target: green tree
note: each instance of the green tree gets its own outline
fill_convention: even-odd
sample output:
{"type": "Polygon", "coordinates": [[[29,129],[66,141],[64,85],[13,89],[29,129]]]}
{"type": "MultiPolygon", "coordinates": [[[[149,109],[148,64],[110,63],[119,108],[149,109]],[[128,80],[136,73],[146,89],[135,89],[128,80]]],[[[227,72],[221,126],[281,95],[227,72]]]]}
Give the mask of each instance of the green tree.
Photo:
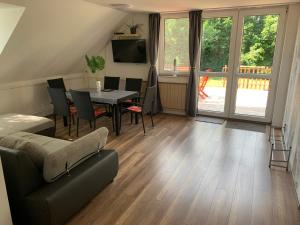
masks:
{"type": "Polygon", "coordinates": [[[208,69],[212,69],[214,71],[222,71],[222,67],[225,65],[228,65],[229,54],[230,42],[230,38],[232,23],[232,17],[225,17],[221,18],[205,19],[203,21],[203,29],[201,51],[201,70],[204,71],[208,69]]]}
{"type": "MultiPolygon", "coordinates": [[[[276,40],[276,36],[279,17],[278,15],[263,15],[259,16],[248,16],[244,17],[243,33],[243,37],[241,49],[241,65],[248,66],[272,66],[274,52],[276,40]]],[[[210,69],[214,71],[222,71],[223,66],[228,65],[231,33],[232,25],[232,17],[224,17],[222,18],[215,18],[203,19],[200,68],[203,71],[210,69]]],[[[180,18],[178,19],[169,19],[165,20],[165,30],[164,39],[165,49],[164,60],[165,68],[173,69],[173,64],[175,58],[178,66],[189,66],[189,51],[188,47],[189,35],[189,23],[188,18],[180,18]]]]}
{"type": "Polygon", "coordinates": [[[277,28],[278,24],[278,19],[279,19],[278,15],[267,15],[263,16],[248,16],[244,18],[244,22],[243,39],[241,53],[241,64],[247,66],[272,66],[274,52],[275,48],[277,28]]]}

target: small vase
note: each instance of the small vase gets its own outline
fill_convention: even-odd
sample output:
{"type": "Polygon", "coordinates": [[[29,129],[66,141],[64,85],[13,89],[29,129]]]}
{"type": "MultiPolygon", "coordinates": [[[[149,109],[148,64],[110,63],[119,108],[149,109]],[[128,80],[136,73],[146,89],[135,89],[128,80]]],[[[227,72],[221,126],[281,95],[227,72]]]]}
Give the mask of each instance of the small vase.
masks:
{"type": "Polygon", "coordinates": [[[101,89],[101,81],[96,81],[96,85],[97,91],[99,91],[100,93],[101,89]]]}

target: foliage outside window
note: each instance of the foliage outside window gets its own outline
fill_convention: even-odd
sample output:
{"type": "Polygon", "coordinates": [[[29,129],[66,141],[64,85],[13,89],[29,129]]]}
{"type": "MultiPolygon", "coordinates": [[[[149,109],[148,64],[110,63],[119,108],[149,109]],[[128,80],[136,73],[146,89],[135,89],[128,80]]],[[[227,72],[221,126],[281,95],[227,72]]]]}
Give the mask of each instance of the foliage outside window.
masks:
{"type": "Polygon", "coordinates": [[[164,71],[168,71],[185,72],[189,72],[189,50],[188,46],[189,42],[189,18],[171,18],[164,20],[164,71]],[[174,67],[175,64],[175,69],[174,67]]]}
{"type": "Polygon", "coordinates": [[[261,67],[268,68],[270,69],[263,70],[259,73],[271,73],[271,69],[272,65],[276,41],[276,37],[278,25],[279,15],[264,15],[262,16],[248,16],[244,17],[243,39],[242,42],[240,64],[241,70],[243,66],[252,67],[261,67]]]}
{"type": "Polygon", "coordinates": [[[202,35],[200,69],[202,71],[218,72],[222,72],[227,64],[228,65],[229,56],[230,42],[232,22],[232,17],[225,17],[222,18],[203,19],[202,24],[203,24],[202,35]]]}
{"type": "MultiPolygon", "coordinates": [[[[272,65],[276,41],[277,28],[278,28],[279,15],[262,15],[258,16],[244,16],[243,33],[240,60],[240,73],[261,73],[270,74],[272,71],[272,65]]],[[[202,21],[202,35],[201,46],[200,71],[221,72],[227,72],[229,63],[231,32],[233,21],[232,17],[217,17],[215,18],[204,18],[202,21]]],[[[169,18],[164,20],[164,40],[163,71],[189,72],[189,22],[188,18],[169,18]]]]}

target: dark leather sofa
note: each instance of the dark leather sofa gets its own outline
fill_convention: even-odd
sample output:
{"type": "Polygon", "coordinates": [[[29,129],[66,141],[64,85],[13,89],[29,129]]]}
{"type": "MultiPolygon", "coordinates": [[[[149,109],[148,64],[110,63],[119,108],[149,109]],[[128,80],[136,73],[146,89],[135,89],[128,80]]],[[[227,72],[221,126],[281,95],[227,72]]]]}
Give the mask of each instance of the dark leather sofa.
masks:
{"type": "Polygon", "coordinates": [[[60,225],[65,223],[107,185],[112,182],[118,171],[118,154],[113,150],[103,150],[91,157],[70,171],[70,174],[63,177],[52,183],[46,183],[43,178],[42,171],[38,170],[29,157],[24,151],[14,150],[0,147],[0,152],[10,205],[13,219],[15,224],[20,225],[60,225]]]}

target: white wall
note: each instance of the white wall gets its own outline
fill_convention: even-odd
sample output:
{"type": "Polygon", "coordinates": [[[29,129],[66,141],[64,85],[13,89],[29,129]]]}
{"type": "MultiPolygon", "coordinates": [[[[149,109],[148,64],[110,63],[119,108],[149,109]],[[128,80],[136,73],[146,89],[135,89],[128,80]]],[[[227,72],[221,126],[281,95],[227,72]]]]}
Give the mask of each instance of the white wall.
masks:
{"type": "Polygon", "coordinates": [[[25,81],[15,82],[3,84],[0,85],[0,114],[9,113],[18,113],[38,115],[42,116],[52,114],[52,106],[50,103],[50,99],[47,90],[47,85],[46,80],[53,78],[63,77],[67,89],[75,89],[84,88],[88,87],[88,82],[83,73],[77,73],[79,74],[60,75],[38,79],[25,81]]]}
{"type": "Polygon", "coordinates": [[[120,23],[127,15],[127,13],[116,10],[81,0],[4,0],[5,3],[18,5],[26,8],[14,31],[0,56],[0,114],[9,112],[24,113],[42,115],[48,114],[52,111],[46,87],[46,79],[54,77],[63,77],[68,87],[75,88],[86,87],[87,83],[84,77],[84,71],[86,67],[84,56],[86,53],[91,54],[101,51],[111,37],[116,28],[118,28],[120,23]]]}
{"type": "Polygon", "coordinates": [[[297,32],[298,32],[296,40],[296,44],[294,49],[294,53],[292,61],[292,67],[290,76],[290,80],[288,90],[288,94],[284,119],[284,124],[286,124],[286,130],[285,134],[288,147],[292,147],[290,162],[290,167],[292,171],[298,197],[300,200],[300,19],[299,19],[297,32]]]}
{"type": "Polygon", "coordinates": [[[274,111],[272,121],[273,126],[281,127],[282,126],[285,109],[288,86],[290,78],[291,69],[294,53],[295,41],[296,39],[298,22],[300,14],[300,4],[293,4],[289,5],[287,18],[286,21],[285,37],[284,40],[281,61],[279,75],[277,83],[276,96],[274,106],[274,111]]]}
{"type": "Polygon", "coordinates": [[[0,57],[0,84],[10,82],[38,79],[42,77],[54,76],[58,74],[69,74],[83,72],[85,68],[84,54],[89,53],[93,54],[100,51],[111,37],[113,32],[119,24],[127,15],[127,13],[116,10],[81,0],[12,0],[14,1],[3,0],[8,3],[14,3],[26,7],[25,11],[23,15],[0,57]]]}
{"type": "MultiPolygon", "coordinates": [[[[137,33],[141,35],[140,39],[146,39],[147,57],[147,64],[123,63],[114,63],[113,58],[111,40],[108,41],[106,46],[102,50],[99,54],[104,57],[106,61],[106,65],[104,70],[98,73],[98,77],[103,81],[103,75],[114,76],[118,76],[122,79],[126,79],[126,77],[135,78],[142,78],[143,80],[147,80],[149,68],[150,67],[148,50],[149,44],[148,29],[149,31],[148,20],[148,14],[144,13],[137,13],[135,14],[131,14],[127,16],[125,20],[123,20],[119,27],[115,29],[115,32],[122,32],[129,33],[129,30],[126,25],[134,23],[143,24],[142,28],[137,33]]],[[[90,80],[91,82],[91,86],[94,86],[95,80],[95,75],[89,74],[90,80]]]]}

